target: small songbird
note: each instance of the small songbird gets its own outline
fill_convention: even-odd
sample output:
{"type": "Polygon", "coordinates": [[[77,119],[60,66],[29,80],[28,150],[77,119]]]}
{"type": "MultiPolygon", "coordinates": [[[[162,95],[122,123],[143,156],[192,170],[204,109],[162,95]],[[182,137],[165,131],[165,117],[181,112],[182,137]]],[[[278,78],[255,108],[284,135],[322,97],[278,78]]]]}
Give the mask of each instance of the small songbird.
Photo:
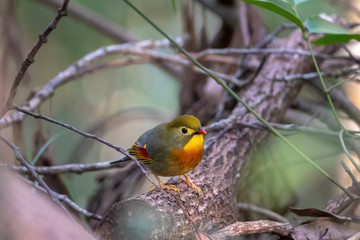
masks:
{"type": "MultiPolygon", "coordinates": [[[[203,155],[203,144],[204,140],[203,135],[208,133],[203,129],[202,129],[200,121],[195,117],[191,115],[182,115],[167,123],[162,123],[147,131],[139,137],[132,147],[128,150],[129,154],[137,158],[140,163],[155,176],[161,188],[173,190],[180,192],[175,185],[165,185],[158,176],[174,176],[183,175],[186,179],[179,178],[195,190],[201,195],[201,189],[191,182],[190,178],[185,175],[199,164],[203,155]]],[[[124,161],[124,159],[112,162],[115,163],[124,161]]]]}

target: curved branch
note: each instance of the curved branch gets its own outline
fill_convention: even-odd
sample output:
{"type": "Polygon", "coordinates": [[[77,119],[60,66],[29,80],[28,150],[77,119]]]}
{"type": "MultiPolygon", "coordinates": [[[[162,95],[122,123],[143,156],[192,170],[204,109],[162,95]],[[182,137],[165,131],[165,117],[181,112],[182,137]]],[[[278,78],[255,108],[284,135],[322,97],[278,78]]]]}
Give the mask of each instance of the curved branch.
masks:
{"type": "MultiPolygon", "coordinates": [[[[100,48],[86,55],[62,72],[61,72],[40,89],[35,92],[32,96],[23,106],[24,109],[31,111],[35,109],[54,95],[56,89],[61,86],[69,82],[91,72],[87,71],[92,68],[92,64],[97,60],[103,57],[107,56],[111,54],[117,54],[129,52],[131,48],[140,51],[146,48],[165,47],[170,45],[169,40],[160,40],[156,41],[146,40],[134,43],[129,43],[117,45],[112,45],[105,47],[100,48]]],[[[22,121],[26,115],[20,112],[15,112],[7,116],[0,118],[0,129],[7,127],[16,122],[22,121]]],[[[181,44],[182,40],[180,37],[176,40],[181,44]]]]}

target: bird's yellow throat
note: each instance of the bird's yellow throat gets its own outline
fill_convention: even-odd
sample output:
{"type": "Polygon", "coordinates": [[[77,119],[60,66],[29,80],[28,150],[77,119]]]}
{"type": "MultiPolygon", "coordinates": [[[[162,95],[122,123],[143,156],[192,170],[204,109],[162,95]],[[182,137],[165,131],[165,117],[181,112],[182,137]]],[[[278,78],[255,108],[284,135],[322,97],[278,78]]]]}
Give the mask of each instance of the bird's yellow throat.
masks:
{"type": "Polygon", "coordinates": [[[184,149],[184,151],[192,151],[200,149],[204,148],[203,147],[203,140],[204,142],[203,135],[201,134],[195,134],[185,146],[184,149]]]}

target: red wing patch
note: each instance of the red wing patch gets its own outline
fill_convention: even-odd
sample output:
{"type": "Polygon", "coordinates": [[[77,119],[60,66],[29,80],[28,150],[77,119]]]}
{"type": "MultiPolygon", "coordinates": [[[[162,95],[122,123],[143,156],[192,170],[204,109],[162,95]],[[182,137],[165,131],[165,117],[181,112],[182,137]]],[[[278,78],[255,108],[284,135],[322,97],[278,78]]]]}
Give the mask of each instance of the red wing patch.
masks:
{"type": "Polygon", "coordinates": [[[146,149],[146,144],[144,144],[144,147],[139,146],[135,141],[135,144],[128,150],[129,154],[135,157],[139,160],[144,161],[146,163],[151,163],[152,161],[152,160],[149,155],[146,149]]]}

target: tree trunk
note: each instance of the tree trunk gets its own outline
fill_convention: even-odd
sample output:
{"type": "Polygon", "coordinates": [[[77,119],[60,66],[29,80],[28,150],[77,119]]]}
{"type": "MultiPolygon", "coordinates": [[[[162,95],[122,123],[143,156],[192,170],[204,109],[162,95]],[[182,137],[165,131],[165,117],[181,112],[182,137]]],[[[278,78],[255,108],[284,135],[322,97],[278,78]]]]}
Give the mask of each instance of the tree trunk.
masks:
{"type": "MultiPolygon", "coordinates": [[[[198,197],[198,193],[179,181],[172,180],[179,189],[182,194],[156,189],[134,199],[125,200],[113,205],[97,229],[97,233],[103,239],[194,239],[197,231],[211,233],[225,226],[235,222],[241,220],[236,203],[236,182],[243,164],[251,158],[258,145],[268,135],[267,131],[239,127],[235,124],[226,126],[223,130],[212,134],[206,138],[206,148],[202,162],[188,175],[196,185],[200,187],[204,194],[198,197]]],[[[275,76],[284,76],[302,72],[312,69],[313,64],[310,58],[302,55],[269,55],[266,60],[261,70],[251,83],[239,93],[243,100],[265,119],[271,122],[277,122],[282,118],[289,105],[299,91],[302,84],[302,81],[283,81],[275,80],[275,76]]],[[[291,35],[274,43],[273,48],[282,48],[306,50],[306,43],[302,38],[300,31],[294,31],[291,35]]],[[[253,121],[257,119],[238,103],[229,116],[240,121],[253,121]]],[[[320,50],[323,52],[332,52],[334,47],[327,47],[320,50]]]]}

